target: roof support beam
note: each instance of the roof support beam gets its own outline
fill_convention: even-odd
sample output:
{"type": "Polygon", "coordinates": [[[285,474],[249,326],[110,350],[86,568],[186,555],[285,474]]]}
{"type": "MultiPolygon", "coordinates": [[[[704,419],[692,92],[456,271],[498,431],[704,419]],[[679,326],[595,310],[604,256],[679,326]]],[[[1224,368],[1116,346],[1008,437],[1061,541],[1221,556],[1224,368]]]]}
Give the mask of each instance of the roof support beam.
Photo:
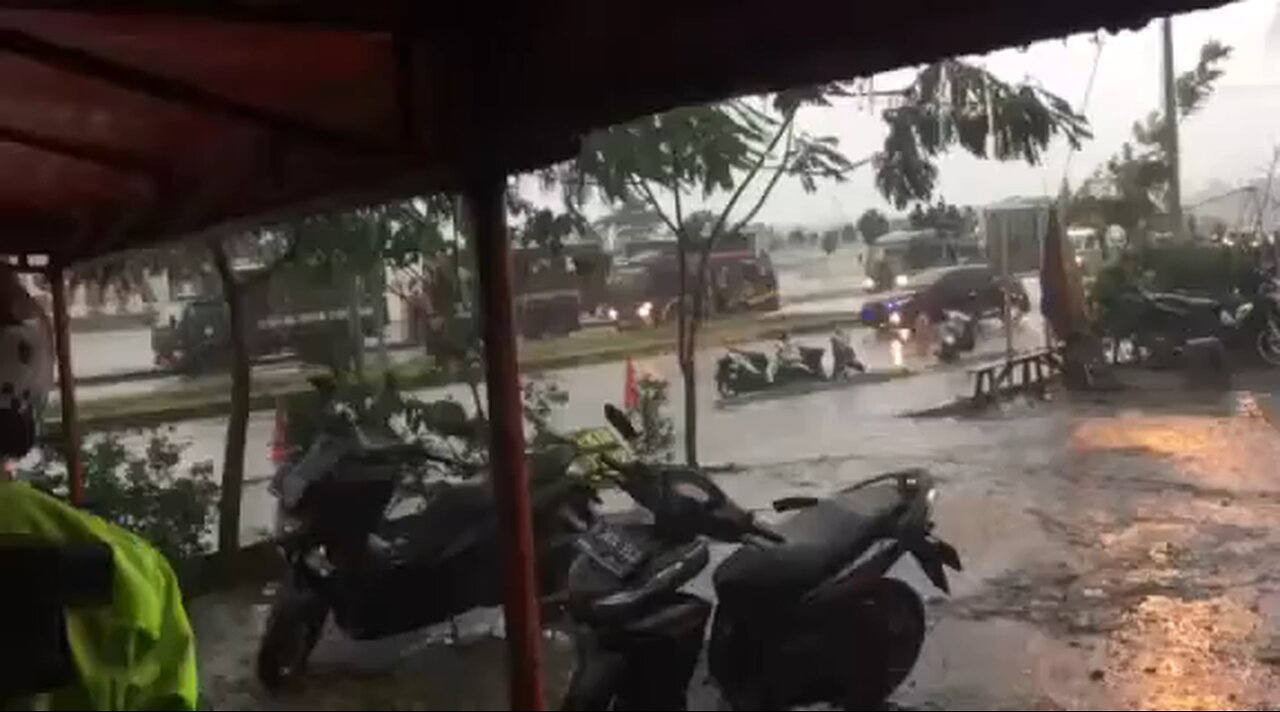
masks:
{"type": "Polygon", "coordinates": [[[21,56],[48,67],[100,81],[122,89],[204,113],[241,121],[275,131],[287,137],[300,139],[349,152],[384,153],[387,149],[360,137],[308,123],[286,115],[240,102],[191,83],[157,74],[76,48],[57,44],[16,29],[0,29],[0,50],[21,56]]]}
{"type": "Polygon", "coordinates": [[[360,3],[299,0],[292,2],[256,2],[240,0],[184,0],[178,3],[171,0],[0,0],[0,8],[48,11],[54,10],[93,15],[147,15],[226,22],[276,25],[301,28],[389,32],[404,25],[396,12],[372,12],[360,3]]]}
{"type": "Polygon", "coordinates": [[[0,142],[15,144],[81,161],[91,163],[117,172],[139,174],[157,182],[161,180],[162,170],[157,166],[136,155],[95,144],[38,134],[24,130],[4,126],[0,126],[0,142]]]}

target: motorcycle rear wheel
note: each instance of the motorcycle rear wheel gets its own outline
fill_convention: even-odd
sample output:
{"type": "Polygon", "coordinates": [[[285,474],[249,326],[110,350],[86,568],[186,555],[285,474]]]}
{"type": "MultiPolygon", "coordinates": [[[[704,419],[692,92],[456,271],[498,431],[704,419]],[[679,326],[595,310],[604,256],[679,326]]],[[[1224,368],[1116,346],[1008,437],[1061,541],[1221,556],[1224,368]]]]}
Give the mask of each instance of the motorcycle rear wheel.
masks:
{"type": "Polygon", "coordinates": [[[912,587],[899,579],[881,578],[862,596],[860,618],[865,621],[876,621],[858,642],[859,652],[854,658],[855,667],[848,676],[853,683],[837,705],[847,710],[877,709],[906,679],[917,662],[926,634],[925,612],[922,600],[912,587]]]}
{"type": "Polygon", "coordinates": [[[270,692],[275,692],[287,685],[296,682],[305,672],[309,657],[319,639],[328,615],[328,607],[315,592],[299,590],[287,583],[273,602],[256,660],[256,673],[261,684],[270,692]]]}

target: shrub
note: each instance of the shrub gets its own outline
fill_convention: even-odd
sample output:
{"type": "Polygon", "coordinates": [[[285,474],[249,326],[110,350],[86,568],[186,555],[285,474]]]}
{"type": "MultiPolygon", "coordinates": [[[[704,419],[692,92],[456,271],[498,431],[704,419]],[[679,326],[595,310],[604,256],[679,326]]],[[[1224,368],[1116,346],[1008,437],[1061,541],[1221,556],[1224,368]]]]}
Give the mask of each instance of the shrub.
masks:
{"type": "MultiPolygon", "coordinates": [[[[148,540],[176,566],[188,560],[211,551],[211,538],[219,487],[212,479],[213,463],[207,460],[183,466],[182,456],[188,445],[173,440],[172,429],[153,429],[142,433],[145,443],[140,452],[126,446],[120,433],[91,434],[83,443],[85,509],[148,540]]],[[[19,468],[17,476],[41,490],[60,497],[67,496],[67,470],[65,460],[59,447],[45,445],[36,450],[34,463],[19,468]]]]}
{"type": "Polygon", "coordinates": [[[647,374],[637,379],[636,388],[639,396],[637,405],[628,409],[628,415],[639,424],[640,439],[632,446],[638,456],[648,460],[669,461],[673,457],[675,440],[673,420],[667,411],[669,400],[668,391],[670,386],[666,380],[647,374]]]}

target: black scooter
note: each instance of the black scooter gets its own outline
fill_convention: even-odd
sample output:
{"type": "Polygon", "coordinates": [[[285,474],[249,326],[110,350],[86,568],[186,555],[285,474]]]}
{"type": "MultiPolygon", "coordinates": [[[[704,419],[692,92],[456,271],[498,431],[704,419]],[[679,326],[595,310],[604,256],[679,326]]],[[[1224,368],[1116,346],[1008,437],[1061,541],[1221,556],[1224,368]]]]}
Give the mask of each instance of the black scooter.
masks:
{"type": "MultiPolygon", "coordinates": [[[[685,709],[687,687],[704,643],[705,624],[713,614],[712,603],[678,590],[709,564],[708,539],[742,544],[713,574],[719,605],[714,611],[708,654],[710,674],[733,709],[772,709],[824,703],[847,709],[866,709],[880,703],[906,678],[915,663],[926,633],[923,603],[910,586],[885,574],[896,561],[908,554],[917,559],[932,582],[945,592],[949,587],[944,567],[961,568],[955,549],[931,535],[934,484],[923,470],[898,471],[867,480],[828,499],[793,497],[774,502],[775,511],[799,510],[775,528],[761,525],[697,469],[636,462],[605,461],[619,476],[621,488],[653,517],[651,522],[628,525],[601,520],[578,541],[582,552],[569,570],[569,612],[576,624],[576,665],[562,708],[566,710],[685,709]]],[[[607,405],[607,420],[629,440],[637,436],[624,414],[607,405]]]]}
{"type": "Polygon", "coordinates": [[[945,313],[940,332],[940,344],[937,351],[937,356],[942,363],[951,363],[957,360],[962,353],[973,351],[976,346],[977,330],[976,319],[971,315],[961,311],[949,310],[945,313]]]}
{"type": "MultiPolygon", "coordinates": [[[[441,484],[419,512],[387,520],[386,513],[403,469],[421,467],[430,460],[452,468],[460,465],[411,444],[373,445],[346,418],[329,417],[312,445],[299,462],[280,468],[270,488],[278,498],[276,542],[289,570],[275,597],[257,657],[257,675],[266,688],[275,689],[301,675],[331,611],[341,631],[358,640],[377,639],[439,623],[477,607],[501,604],[500,549],[497,536],[498,522],[489,483],[441,484]]],[[[572,542],[591,523],[593,492],[582,480],[566,473],[579,452],[565,444],[532,456],[531,473],[536,542],[543,594],[561,591],[575,553],[572,542]]]]}

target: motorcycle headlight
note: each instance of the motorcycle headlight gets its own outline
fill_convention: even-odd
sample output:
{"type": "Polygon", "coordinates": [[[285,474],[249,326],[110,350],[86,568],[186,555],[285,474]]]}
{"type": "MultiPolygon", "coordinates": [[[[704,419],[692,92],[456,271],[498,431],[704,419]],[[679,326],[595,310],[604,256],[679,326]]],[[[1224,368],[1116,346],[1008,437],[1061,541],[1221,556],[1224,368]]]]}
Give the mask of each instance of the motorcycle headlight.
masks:
{"type": "Polygon", "coordinates": [[[888,315],[888,323],[893,326],[899,326],[902,322],[902,317],[900,312],[894,311],[888,315]]]}
{"type": "Polygon", "coordinates": [[[1253,302],[1246,302],[1238,307],[1235,313],[1235,319],[1238,321],[1245,319],[1254,307],[1253,302]]]}
{"type": "Polygon", "coordinates": [[[618,310],[610,307],[607,312],[608,319],[611,321],[616,321],[619,316],[618,310]]]}
{"type": "Polygon", "coordinates": [[[894,281],[895,286],[899,287],[903,287],[907,286],[909,280],[907,276],[902,274],[895,276],[894,281]]]}
{"type": "Polygon", "coordinates": [[[873,289],[876,283],[874,279],[870,277],[865,277],[862,284],[865,289],[873,289]]]}
{"type": "Polygon", "coordinates": [[[952,345],[956,343],[956,338],[951,334],[946,334],[943,338],[943,342],[948,345],[952,345]]]}
{"type": "Polygon", "coordinates": [[[638,306],[636,310],[637,316],[642,319],[648,319],[652,312],[653,307],[652,303],[646,301],[638,306]]]}

